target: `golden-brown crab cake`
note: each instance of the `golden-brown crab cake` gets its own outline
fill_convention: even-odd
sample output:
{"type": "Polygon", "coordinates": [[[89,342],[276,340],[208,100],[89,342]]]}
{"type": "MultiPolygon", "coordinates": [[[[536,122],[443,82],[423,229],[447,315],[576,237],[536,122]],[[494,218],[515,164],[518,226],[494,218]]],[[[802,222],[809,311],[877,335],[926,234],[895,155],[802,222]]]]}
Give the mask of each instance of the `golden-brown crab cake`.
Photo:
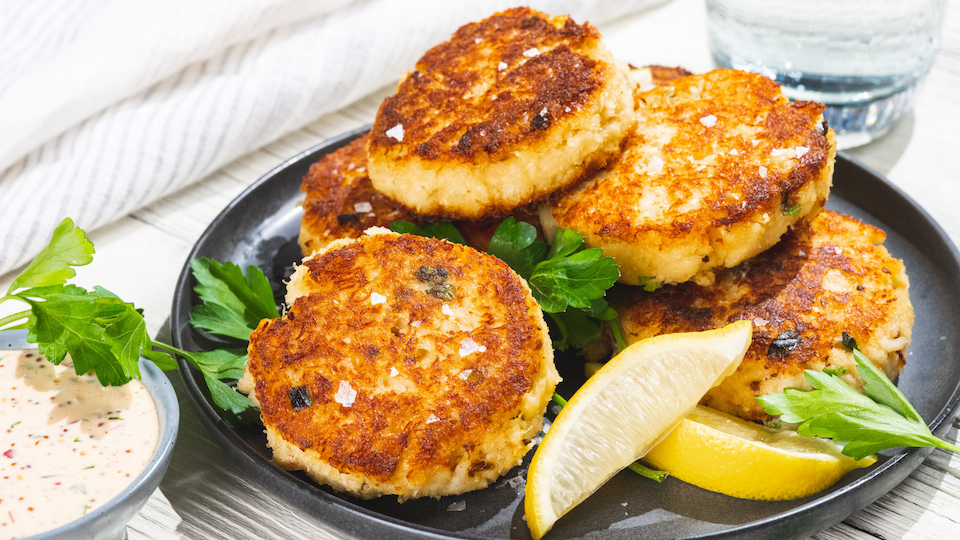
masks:
{"type": "MultiPolygon", "coordinates": [[[[370,227],[389,227],[395,221],[402,220],[421,225],[425,218],[398,206],[374,188],[366,171],[367,165],[366,148],[367,134],[351,143],[323,157],[311,166],[300,187],[307,196],[302,204],[304,211],[298,241],[304,256],[308,256],[335,240],[345,238],[358,238],[370,227]]],[[[501,222],[502,218],[491,218],[478,221],[454,221],[454,225],[462,235],[468,245],[482,251],[486,250],[493,234],[501,222]]],[[[538,213],[522,207],[511,214],[518,221],[526,221],[539,229],[538,213]]]]}
{"type": "Polygon", "coordinates": [[[396,494],[402,499],[426,496],[437,497],[481,488],[521,462],[541,427],[544,410],[560,377],[554,367],[551,343],[543,317],[525,282],[500,260],[465,246],[423,237],[395,234],[382,229],[357,239],[337,241],[304,261],[291,278],[287,293],[288,311],[280,318],[263,321],[251,336],[247,371],[240,387],[258,402],[275,462],[288,469],[303,470],[317,481],[362,498],[396,494]]]}
{"type": "Polygon", "coordinates": [[[776,83],[759,75],[730,70],[717,70],[704,74],[680,78],[638,96],[638,126],[618,161],[573,191],[541,209],[541,220],[549,238],[556,226],[573,229],[584,235],[588,247],[599,247],[621,265],[621,282],[635,285],[641,282],[678,283],[693,279],[702,284],[712,283],[714,269],[734,266],[774,245],[789,227],[805,217],[813,217],[822,208],[831,186],[836,140],[822,118],[823,105],[811,102],[789,103],[776,83]]]}
{"type": "Polygon", "coordinates": [[[466,219],[508,214],[514,208],[544,199],[555,191],[570,186],[586,174],[601,167],[618,154],[624,137],[635,122],[632,88],[625,65],[617,63],[601,42],[599,32],[588,24],[577,24],[567,16],[552,17],[528,8],[515,8],[460,28],[450,40],[429,50],[400,84],[396,93],[383,102],[374,122],[368,146],[370,176],[376,189],[420,214],[466,219]]]}
{"type": "Polygon", "coordinates": [[[788,232],[776,246],[739,266],[718,273],[716,283],[708,288],[689,283],[666,287],[649,294],[633,286],[617,302],[627,342],[665,333],[695,331],[718,328],[738,319],[753,321],[753,342],[737,371],[707,393],[701,404],[757,422],[771,419],[754,398],[790,387],[810,389],[803,375],[804,369],[847,368],[844,380],[857,389],[863,388],[852,353],[841,344],[843,331],[855,338],[862,352],[893,381],[903,369],[914,317],[908,293],[908,280],[903,263],[891,256],[884,246],[885,232],[850,217],[824,210],[811,222],[805,222],[788,232]]]}
{"type": "Polygon", "coordinates": [[[337,239],[360,237],[366,229],[373,227],[388,227],[396,220],[413,221],[419,220],[414,214],[398,206],[373,188],[368,175],[366,151],[367,136],[364,135],[351,143],[323,157],[311,166],[301,185],[301,190],[307,195],[302,205],[304,211],[298,241],[304,256],[308,256],[337,239]]]}

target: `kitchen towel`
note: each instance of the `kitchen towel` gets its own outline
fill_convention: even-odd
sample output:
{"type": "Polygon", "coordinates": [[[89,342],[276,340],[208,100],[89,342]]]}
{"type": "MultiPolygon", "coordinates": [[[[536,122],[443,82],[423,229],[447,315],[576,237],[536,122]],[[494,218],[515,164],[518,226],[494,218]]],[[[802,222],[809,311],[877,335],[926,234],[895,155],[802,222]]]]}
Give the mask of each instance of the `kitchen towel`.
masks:
{"type": "MultiPolygon", "coordinates": [[[[9,0],[0,4],[0,203],[0,276],[27,262],[47,242],[55,226],[67,215],[87,231],[99,227],[200,179],[233,160],[399,79],[427,49],[449,37],[460,26],[517,4],[502,1],[408,0],[142,0],[9,0]]],[[[661,0],[546,0],[529,2],[535,8],[554,14],[569,13],[579,22],[605,23],[655,4],[661,0]]]]}

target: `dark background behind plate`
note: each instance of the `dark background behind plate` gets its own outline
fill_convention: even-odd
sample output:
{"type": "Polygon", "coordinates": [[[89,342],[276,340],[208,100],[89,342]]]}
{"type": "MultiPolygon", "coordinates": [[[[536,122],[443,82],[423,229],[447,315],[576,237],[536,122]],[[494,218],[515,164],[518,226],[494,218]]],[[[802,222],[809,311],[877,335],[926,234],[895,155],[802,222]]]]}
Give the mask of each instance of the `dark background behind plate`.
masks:
{"type": "MultiPolygon", "coordinates": [[[[884,452],[877,466],[851,472],[832,488],[808,498],[779,502],[746,501],[712,493],[670,478],[660,485],[624,470],[558,523],[548,536],[557,540],[572,538],[667,538],[701,536],[713,538],[802,537],[832,525],[875,500],[905,478],[929,453],[929,449],[884,452]]],[[[878,175],[842,155],[837,160],[833,188],[827,207],[856,217],[887,231],[887,250],[906,263],[916,320],[905,371],[898,385],[936,432],[943,432],[956,413],[960,363],[954,361],[958,349],[960,317],[960,256],[942,231],[923,210],[878,175]]],[[[332,525],[363,538],[447,538],[451,537],[530,538],[523,516],[524,475],[531,456],[489,488],[463,495],[398,503],[391,496],[367,502],[338,494],[298,473],[288,473],[272,465],[261,426],[256,421],[247,426],[223,419],[212,405],[200,374],[181,360],[184,381],[204,422],[220,444],[262,483],[281,494],[290,503],[319,516],[332,525]]],[[[230,204],[209,227],[189,254],[264,268],[278,299],[283,297],[283,280],[301,257],[296,241],[300,223],[301,179],[315,160],[357,138],[366,128],[345,134],[298,155],[267,174],[230,204]]],[[[175,294],[171,320],[174,345],[189,350],[204,350],[218,345],[188,327],[189,309],[199,301],[191,289],[196,285],[185,264],[175,294]]],[[[569,397],[583,380],[582,361],[562,354],[556,363],[565,380],[557,390],[569,397]]]]}

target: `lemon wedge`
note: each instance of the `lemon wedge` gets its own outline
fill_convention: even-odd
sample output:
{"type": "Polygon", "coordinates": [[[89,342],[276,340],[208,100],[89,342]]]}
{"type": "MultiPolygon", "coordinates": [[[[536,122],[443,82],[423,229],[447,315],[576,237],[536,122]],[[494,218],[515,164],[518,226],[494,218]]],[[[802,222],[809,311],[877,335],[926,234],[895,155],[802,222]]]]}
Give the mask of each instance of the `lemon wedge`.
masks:
{"type": "Polygon", "coordinates": [[[869,466],[876,462],[875,455],[857,461],[840,453],[841,446],[829,440],[802,436],[791,430],[775,430],[699,405],[666,437],[645,456],[644,461],[658,468],[669,470],[672,476],[705,489],[740,498],[768,500],[787,500],[814,494],[832,485],[850,470],[869,466]]]}
{"type": "Polygon", "coordinates": [[[534,539],[541,538],[559,518],[585,499],[616,473],[641,457],[686,415],[709,389],[737,368],[751,342],[752,328],[749,322],[739,321],[720,329],[703,332],[662,335],[632,344],[598,370],[576,393],[558,415],[536,451],[527,476],[525,510],[528,525],[534,539]]]}

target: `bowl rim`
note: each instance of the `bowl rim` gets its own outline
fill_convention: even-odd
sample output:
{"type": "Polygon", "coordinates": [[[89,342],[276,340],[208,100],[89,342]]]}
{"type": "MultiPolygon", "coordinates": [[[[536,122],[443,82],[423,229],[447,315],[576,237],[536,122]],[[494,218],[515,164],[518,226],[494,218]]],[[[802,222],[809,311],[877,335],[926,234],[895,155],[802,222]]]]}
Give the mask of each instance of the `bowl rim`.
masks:
{"type": "MultiPolygon", "coordinates": [[[[165,473],[166,464],[172,453],[179,429],[180,410],[176,392],[169,380],[161,369],[152,362],[141,356],[138,364],[141,371],[141,381],[148,390],[157,407],[158,419],[161,424],[161,433],[154,453],[144,469],[136,478],[121,491],[101,506],[77,519],[55,528],[26,537],[22,540],[41,540],[58,538],[75,528],[89,525],[115,511],[156,475],[165,473]]],[[[36,344],[27,342],[27,330],[0,330],[0,351],[13,350],[37,350],[36,344]]]]}

